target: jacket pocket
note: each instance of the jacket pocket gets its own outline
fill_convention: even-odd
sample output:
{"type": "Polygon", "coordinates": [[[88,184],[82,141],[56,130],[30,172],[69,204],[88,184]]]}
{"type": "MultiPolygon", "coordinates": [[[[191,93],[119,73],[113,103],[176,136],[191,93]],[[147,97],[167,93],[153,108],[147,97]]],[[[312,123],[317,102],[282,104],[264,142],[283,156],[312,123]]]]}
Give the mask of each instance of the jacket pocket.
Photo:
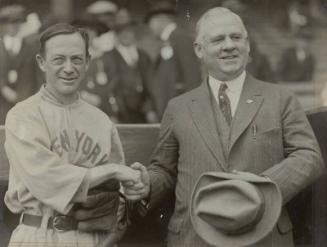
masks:
{"type": "Polygon", "coordinates": [[[288,215],[288,214],[285,209],[283,209],[280,217],[277,223],[277,228],[280,234],[282,235],[286,234],[293,229],[293,226],[288,215]]]}
{"type": "Polygon", "coordinates": [[[264,138],[269,137],[273,136],[272,137],[277,135],[281,133],[282,129],[279,127],[273,127],[273,128],[262,130],[264,131],[258,131],[257,135],[255,136],[259,137],[263,137],[264,138]]]}

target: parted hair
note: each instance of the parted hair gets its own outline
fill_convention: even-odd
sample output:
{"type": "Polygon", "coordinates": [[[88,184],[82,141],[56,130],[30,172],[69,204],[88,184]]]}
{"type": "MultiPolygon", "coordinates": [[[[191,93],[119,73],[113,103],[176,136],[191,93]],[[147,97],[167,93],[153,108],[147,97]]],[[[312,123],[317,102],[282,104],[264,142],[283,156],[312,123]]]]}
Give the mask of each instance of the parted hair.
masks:
{"type": "Polygon", "coordinates": [[[86,31],[82,28],[77,27],[67,23],[58,23],[49,27],[43,31],[40,35],[39,41],[40,43],[40,51],[39,49],[40,54],[45,55],[45,46],[47,41],[52,38],[59,35],[65,35],[77,33],[80,34],[84,41],[85,45],[86,52],[86,56],[89,57],[90,56],[89,51],[89,37],[86,31]]]}

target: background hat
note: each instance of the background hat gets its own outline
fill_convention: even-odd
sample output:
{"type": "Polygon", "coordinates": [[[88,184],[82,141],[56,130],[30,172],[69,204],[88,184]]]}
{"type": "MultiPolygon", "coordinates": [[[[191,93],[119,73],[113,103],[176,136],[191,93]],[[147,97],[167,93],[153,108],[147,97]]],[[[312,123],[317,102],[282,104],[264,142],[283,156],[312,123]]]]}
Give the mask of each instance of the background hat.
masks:
{"type": "Polygon", "coordinates": [[[272,231],[280,215],[282,203],[282,196],[276,184],[267,178],[244,172],[229,173],[217,172],[209,172],[201,175],[195,186],[191,196],[190,213],[191,219],[194,229],[201,238],[210,245],[225,247],[230,247],[247,246],[256,243],[265,237],[268,233],[272,231]]]}
{"type": "Polygon", "coordinates": [[[24,6],[17,4],[13,5],[9,5],[4,7],[0,9],[0,23],[16,23],[25,22],[26,14],[26,10],[24,7],[24,6]]]}
{"type": "Polygon", "coordinates": [[[117,12],[118,8],[116,4],[110,1],[101,0],[93,3],[86,8],[86,12],[90,14],[94,14],[94,15],[98,14],[102,14],[111,13],[113,14],[117,12]]]}
{"type": "Polygon", "coordinates": [[[137,24],[135,20],[133,19],[132,18],[128,10],[124,8],[122,8],[116,13],[115,18],[114,29],[117,31],[130,26],[135,25],[137,24]]]}
{"type": "Polygon", "coordinates": [[[147,22],[151,19],[150,18],[158,14],[166,14],[175,15],[177,14],[176,5],[173,3],[169,1],[166,1],[162,0],[160,1],[156,1],[149,9],[146,14],[145,18],[145,22],[147,22]]]}
{"type": "Polygon", "coordinates": [[[103,33],[107,31],[107,27],[101,22],[95,18],[94,18],[89,14],[86,13],[79,17],[73,20],[71,24],[78,27],[84,28],[88,28],[93,30],[97,32],[98,34],[103,33]]]}

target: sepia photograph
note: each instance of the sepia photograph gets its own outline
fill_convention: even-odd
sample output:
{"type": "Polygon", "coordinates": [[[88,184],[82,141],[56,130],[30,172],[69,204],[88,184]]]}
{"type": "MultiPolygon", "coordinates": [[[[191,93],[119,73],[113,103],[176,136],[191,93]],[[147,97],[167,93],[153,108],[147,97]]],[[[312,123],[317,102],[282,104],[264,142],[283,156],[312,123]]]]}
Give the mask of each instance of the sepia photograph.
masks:
{"type": "Polygon", "coordinates": [[[327,48],[327,0],[32,0],[0,0],[0,247],[256,247],[327,247],[327,48]]]}

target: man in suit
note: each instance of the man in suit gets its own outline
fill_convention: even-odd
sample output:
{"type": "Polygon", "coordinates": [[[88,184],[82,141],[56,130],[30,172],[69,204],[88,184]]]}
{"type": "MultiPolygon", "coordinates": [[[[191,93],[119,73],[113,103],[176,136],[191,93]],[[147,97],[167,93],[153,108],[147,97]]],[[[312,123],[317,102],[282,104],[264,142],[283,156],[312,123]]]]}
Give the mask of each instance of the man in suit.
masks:
{"type": "Polygon", "coordinates": [[[285,49],[283,52],[279,62],[278,63],[278,71],[277,75],[281,81],[294,82],[308,82],[313,81],[316,64],[316,60],[314,55],[311,50],[312,34],[309,30],[305,29],[301,29],[294,38],[294,42],[292,46],[285,49]]]}
{"type": "Polygon", "coordinates": [[[118,121],[122,123],[135,123],[156,122],[157,120],[154,109],[154,99],[151,93],[150,86],[151,80],[150,76],[153,65],[148,55],[143,51],[137,47],[135,30],[136,24],[127,9],[122,8],[116,14],[114,30],[116,38],[116,44],[113,50],[110,51],[103,54],[102,58],[105,71],[111,85],[115,99],[117,103],[118,113],[118,121]]]}
{"type": "Polygon", "coordinates": [[[25,8],[21,5],[16,4],[3,7],[0,11],[0,23],[2,27],[2,32],[0,35],[0,124],[4,124],[5,117],[10,108],[14,106],[17,102],[22,100],[34,93],[37,89],[37,73],[34,61],[35,51],[35,44],[20,36],[20,28],[25,20],[25,8]]]}
{"type": "Polygon", "coordinates": [[[98,47],[100,51],[104,52],[112,50],[114,47],[115,40],[115,36],[113,30],[114,23],[115,19],[115,15],[118,10],[117,6],[114,2],[106,0],[99,0],[90,4],[86,9],[86,13],[92,15],[93,18],[101,23],[106,26],[106,31],[102,32],[94,41],[96,46],[98,47]]]}
{"type": "Polygon", "coordinates": [[[153,79],[153,91],[156,102],[156,108],[160,119],[170,99],[194,88],[198,85],[201,79],[201,70],[194,52],[191,39],[182,28],[178,27],[175,21],[176,11],[173,4],[166,1],[159,1],[150,9],[146,16],[146,20],[150,29],[162,44],[156,63],[153,79]]]}
{"type": "Polygon", "coordinates": [[[133,187],[125,188],[126,197],[132,200],[144,198],[143,202],[148,210],[158,207],[170,193],[174,193],[176,198],[174,210],[168,226],[168,246],[188,246],[205,247],[210,245],[196,233],[190,220],[189,203],[193,189],[200,175],[207,171],[231,172],[235,170],[247,172],[267,177],[277,184],[281,192],[284,206],[277,224],[269,235],[252,246],[281,246],[286,247],[293,246],[292,225],[284,205],[292,198],[312,182],[321,173],[323,166],[319,146],[303,110],[293,94],[275,85],[257,80],[245,71],[249,56],[250,47],[247,32],[240,17],[227,9],[218,7],[206,11],[197,23],[195,47],[196,54],[202,61],[209,75],[206,81],[199,87],[170,101],[163,117],[158,144],[155,150],[148,171],[141,165],[134,165],[134,169],[141,169],[144,187],[139,188],[133,187]]]}

